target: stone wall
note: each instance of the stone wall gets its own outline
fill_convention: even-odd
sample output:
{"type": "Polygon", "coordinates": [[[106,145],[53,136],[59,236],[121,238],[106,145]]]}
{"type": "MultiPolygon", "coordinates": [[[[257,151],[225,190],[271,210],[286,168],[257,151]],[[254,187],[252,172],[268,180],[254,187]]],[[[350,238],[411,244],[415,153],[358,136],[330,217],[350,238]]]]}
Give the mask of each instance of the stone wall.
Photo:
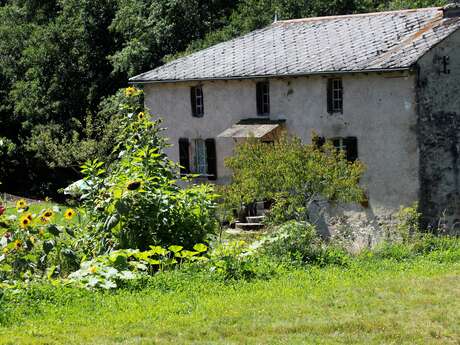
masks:
{"type": "Polygon", "coordinates": [[[424,226],[437,227],[440,223],[458,231],[460,227],[460,32],[456,32],[433,48],[430,52],[420,59],[418,65],[417,91],[418,113],[418,137],[420,157],[420,209],[424,216],[424,226]]]}

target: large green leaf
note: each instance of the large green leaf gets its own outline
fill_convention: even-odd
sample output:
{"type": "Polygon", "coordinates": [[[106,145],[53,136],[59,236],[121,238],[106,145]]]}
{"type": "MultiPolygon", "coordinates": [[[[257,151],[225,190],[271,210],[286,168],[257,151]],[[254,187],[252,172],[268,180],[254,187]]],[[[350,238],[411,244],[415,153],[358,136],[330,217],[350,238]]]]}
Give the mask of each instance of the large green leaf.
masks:
{"type": "Polygon", "coordinates": [[[198,252],[203,253],[201,252],[206,252],[208,248],[205,244],[199,243],[195,245],[194,245],[193,249],[197,251],[198,252]]]}
{"type": "Polygon", "coordinates": [[[43,242],[43,249],[46,254],[50,253],[53,248],[54,248],[56,243],[55,242],[54,240],[47,240],[43,242]]]}

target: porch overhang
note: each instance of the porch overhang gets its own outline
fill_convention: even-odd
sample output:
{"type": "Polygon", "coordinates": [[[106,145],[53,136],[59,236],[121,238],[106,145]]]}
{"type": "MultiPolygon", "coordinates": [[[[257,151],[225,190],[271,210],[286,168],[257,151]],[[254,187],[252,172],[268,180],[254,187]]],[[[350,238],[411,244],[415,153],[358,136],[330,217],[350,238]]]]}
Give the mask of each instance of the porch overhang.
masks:
{"type": "Polygon", "coordinates": [[[224,131],[217,136],[219,138],[225,138],[244,139],[253,137],[259,139],[273,139],[277,132],[284,126],[285,120],[279,120],[259,119],[245,119],[240,121],[224,131]]]}

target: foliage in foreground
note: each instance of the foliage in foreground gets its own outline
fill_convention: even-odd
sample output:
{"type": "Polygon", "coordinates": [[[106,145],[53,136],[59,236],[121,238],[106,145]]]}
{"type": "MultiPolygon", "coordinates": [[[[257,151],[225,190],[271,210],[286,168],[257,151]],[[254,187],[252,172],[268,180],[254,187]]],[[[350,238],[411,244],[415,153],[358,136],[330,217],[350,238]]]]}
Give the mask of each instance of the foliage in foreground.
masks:
{"type": "MultiPolygon", "coordinates": [[[[123,91],[125,97],[118,97],[117,116],[119,127],[116,137],[118,144],[110,154],[107,163],[92,159],[83,166],[86,185],[82,191],[83,206],[80,211],[84,216],[84,222],[58,224],[54,223],[56,210],[46,209],[36,214],[29,212],[25,201],[21,200],[17,206],[19,216],[6,216],[4,206],[0,201],[0,247],[2,251],[0,258],[0,281],[38,279],[44,277],[66,276],[78,269],[81,260],[99,262],[105,258],[100,255],[110,254],[119,249],[141,250],[145,257],[152,246],[172,247],[177,244],[186,249],[179,254],[185,258],[197,244],[207,242],[216,229],[215,204],[216,197],[211,186],[204,185],[181,188],[177,182],[179,167],[164,154],[165,140],[160,135],[161,130],[160,121],[152,122],[139,101],[143,92],[131,86],[123,91]]],[[[70,209],[63,214],[73,218],[74,211],[70,209]]],[[[107,285],[112,283],[109,278],[107,285]]]]}
{"type": "Polygon", "coordinates": [[[140,106],[137,98],[143,91],[130,87],[124,90],[128,97],[126,102],[119,104],[122,119],[120,132],[116,139],[118,143],[112,154],[114,159],[105,163],[98,161],[87,162],[83,167],[83,172],[90,189],[83,197],[90,221],[88,228],[88,254],[97,255],[115,249],[126,248],[146,250],[152,245],[170,246],[178,244],[190,250],[197,243],[206,242],[209,235],[214,233],[217,225],[214,213],[216,196],[210,185],[197,185],[182,189],[177,182],[179,167],[167,157],[163,150],[166,145],[165,140],[160,134],[162,130],[160,121],[151,121],[151,115],[140,106]]]}
{"type": "Polygon", "coordinates": [[[453,335],[458,333],[458,290],[459,256],[458,239],[448,239],[450,243],[426,254],[403,259],[391,257],[383,258],[366,255],[354,256],[346,268],[335,265],[323,266],[302,266],[280,269],[272,280],[227,280],[221,275],[202,270],[181,269],[131,280],[120,290],[107,293],[46,284],[35,284],[26,289],[4,290],[0,300],[0,333],[5,336],[0,342],[29,343],[39,337],[43,342],[59,344],[65,340],[90,342],[118,343],[122,340],[128,342],[135,337],[142,337],[142,341],[193,343],[204,337],[209,341],[227,343],[260,343],[261,339],[266,343],[275,342],[304,343],[307,334],[320,342],[330,337],[332,343],[340,339],[347,343],[380,344],[391,339],[397,342],[418,343],[455,343],[453,335]],[[458,252],[456,256],[446,254],[449,250],[458,252]],[[281,323],[286,326],[278,337],[281,323]],[[395,315],[401,316],[395,324],[395,315]],[[418,318],[411,317],[415,312],[418,318]],[[130,326],[126,327],[127,317],[130,326]]]}

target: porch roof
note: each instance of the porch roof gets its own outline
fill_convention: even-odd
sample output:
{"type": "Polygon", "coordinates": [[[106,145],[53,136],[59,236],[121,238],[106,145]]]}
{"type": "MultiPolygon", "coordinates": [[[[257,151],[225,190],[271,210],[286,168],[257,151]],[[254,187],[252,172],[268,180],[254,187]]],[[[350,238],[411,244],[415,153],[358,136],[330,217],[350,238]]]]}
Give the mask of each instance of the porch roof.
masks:
{"type": "Polygon", "coordinates": [[[261,139],[265,137],[280,127],[286,120],[252,119],[246,119],[240,121],[224,131],[217,136],[219,138],[230,138],[239,139],[248,138],[252,137],[261,139]]]}

